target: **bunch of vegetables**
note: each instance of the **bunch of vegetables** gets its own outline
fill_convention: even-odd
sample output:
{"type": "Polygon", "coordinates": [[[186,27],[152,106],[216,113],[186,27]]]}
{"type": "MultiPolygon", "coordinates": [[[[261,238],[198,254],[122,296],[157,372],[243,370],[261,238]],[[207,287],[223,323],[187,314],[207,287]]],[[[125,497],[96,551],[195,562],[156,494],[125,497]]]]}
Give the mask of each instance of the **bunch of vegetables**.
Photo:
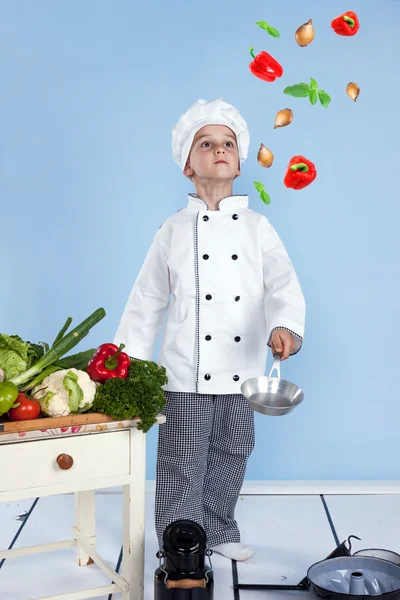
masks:
{"type": "Polygon", "coordinates": [[[47,343],[35,344],[23,341],[19,336],[0,334],[0,366],[1,372],[0,393],[0,416],[9,411],[9,417],[15,419],[26,418],[30,413],[32,419],[37,417],[38,408],[34,401],[37,395],[44,400],[40,405],[42,412],[50,416],[60,416],[60,410],[62,415],[89,409],[94,399],[95,385],[86,373],[77,370],[85,368],[90,358],[94,353],[95,349],[61,358],[68,352],[73,349],[106,314],[103,308],[99,308],[73,330],[66,333],[72,321],[69,317],[50,347],[47,343]],[[55,377],[57,371],[57,380],[63,387],[63,396],[49,389],[50,379],[55,377]],[[87,384],[86,396],[79,382],[79,377],[84,377],[87,383],[93,384],[92,388],[87,384]],[[38,385],[47,392],[44,397],[40,396],[38,385]],[[25,392],[32,390],[30,399],[25,392]]]}
{"type": "Polygon", "coordinates": [[[93,379],[102,383],[97,387],[93,407],[94,411],[106,414],[118,420],[125,420],[140,417],[141,421],[137,428],[147,432],[155,422],[155,418],[165,406],[166,402],[162,386],[168,382],[165,368],[152,361],[132,359],[126,354],[121,352],[123,345],[118,348],[112,344],[105,344],[98,349],[96,354],[89,362],[87,371],[93,379]]]}
{"type": "Polygon", "coordinates": [[[73,330],[66,333],[72,321],[69,317],[50,347],[47,343],[36,344],[24,341],[17,335],[0,334],[0,415],[7,413],[11,420],[35,419],[41,415],[59,417],[90,411],[106,414],[118,420],[140,417],[139,428],[147,432],[155,422],[155,418],[165,405],[164,393],[161,386],[167,383],[166,370],[153,362],[132,359],[122,351],[125,345],[102,344],[97,350],[93,349],[64,357],[66,353],[76,346],[105,315],[104,308],[99,308],[73,330]]]}

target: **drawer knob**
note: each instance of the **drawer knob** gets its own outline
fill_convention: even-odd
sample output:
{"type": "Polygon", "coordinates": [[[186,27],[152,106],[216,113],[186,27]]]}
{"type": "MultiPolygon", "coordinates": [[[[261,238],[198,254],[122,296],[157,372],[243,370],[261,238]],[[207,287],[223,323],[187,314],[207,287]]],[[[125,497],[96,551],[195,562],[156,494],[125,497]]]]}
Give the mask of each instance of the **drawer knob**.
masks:
{"type": "Polygon", "coordinates": [[[67,470],[71,468],[73,464],[73,459],[70,455],[66,454],[60,454],[57,458],[57,463],[60,469],[65,470],[67,470]]]}

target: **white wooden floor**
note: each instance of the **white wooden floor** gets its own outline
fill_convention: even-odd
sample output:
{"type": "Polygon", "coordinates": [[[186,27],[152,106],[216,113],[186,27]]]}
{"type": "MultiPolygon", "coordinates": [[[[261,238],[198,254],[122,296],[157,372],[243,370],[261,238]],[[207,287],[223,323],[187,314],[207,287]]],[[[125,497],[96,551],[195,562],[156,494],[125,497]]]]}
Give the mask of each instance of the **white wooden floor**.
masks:
{"type": "MultiPolygon", "coordinates": [[[[240,496],[236,516],[242,535],[242,541],[255,546],[255,555],[245,563],[237,563],[239,583],[298,584],[306,574],[309,566],[331,553],[338,544],[353,534],[363,539],[360,543],[353,539],[353,550],[375,547],[390,549],[400,553],[400,495],[331,495],[325,496],[313,495],[251,496],[240,496]]],[[[43,596],[64,593],[110,583],[94,565],[83,568],[76,566],[74,549],[0,561],[0,600],[29,600],[43,596]]],[[[59,496],[0,505],[0,548],[19,547],[70,539],[73,522],[73,496],[59,496]]],[[[122,499],[119,494],[97,494],[96,502],[97,522],[97,545],[100,555],[115,569],[120,553],[122,534],[122,499]]],[[[309,592],[241,590],[234,595],[232,584],[232,562],[216,553],[212,557],[215,582],[214,600],[257,600],[264,598],[275,600],[290,595],[300,599],[309,600],[309,592]]],[[[158,564],[153,512],[154,494],[147,494],[146,555],[146,600],[153,600],[153,575],[158,564]]],[[[100,600],[110,600],[104,595],[100,600]]],[[[122,596],[118,594],[113,597],[117,599],[122,596]]]]}

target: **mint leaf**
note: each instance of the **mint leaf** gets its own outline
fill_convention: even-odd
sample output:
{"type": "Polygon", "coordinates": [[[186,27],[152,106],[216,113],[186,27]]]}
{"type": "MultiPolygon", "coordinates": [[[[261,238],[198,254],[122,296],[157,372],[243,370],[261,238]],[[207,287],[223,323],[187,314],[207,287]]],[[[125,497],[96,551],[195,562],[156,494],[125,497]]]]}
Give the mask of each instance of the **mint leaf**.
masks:
{"type": "Polygon", "coordinates": [[[331,101],[331,99],[329,95],[323,90],[319,90],[318,93],[319,100],[323,107],[328,107],[331,101]]]}
{"type": "Polygon", "coordinates": [[[263,202],[268,205],[270,204],[270,198],[268,194],[264,191],[263,190],[260,194],[260,197],[263,202]]]}
{"type": "Polygon", "coordinates": [[[255,181],[253,182],[255,187],[256,187],[257,191],[261,193],[262,192],[264,191],[264,186],[261,182],[257,182],[255,181]]]}
{"type": "Polygon", "coordinates": [[[318,86],[318,84],[316,80],[312,78],[310,78],[310,86],[311,90],[317,90],[318,86]]]}
{"type": "Polygon", "coordinates": [[[255,23],[261,28],[267,31],[269,35],[270,35],[276,38],[280,37],[280,34],[278,30],[272,27],[265,21],[259,21],[255,23]]]}
{"type": "Polygon", "coordinates": [[[299,98],[306,97],[308,97],[310,92],[310,87],[305,83],[300,83],[292,86],[289,86],[284,89],[284,93],[291,96],[299,98]]]}
{"type": "Polygon", "coordinates": [[[315,105],[318,99],[317,92],[316,90],[311,90],[309,95],[310,103],[313,105],[315,105]]]}
{"type": "Polygon", "coordinates": [[[63,387],[68,391],[69,397],[69,408],[71,413],[74,413],[78,411],[80,403],[81,403],[84,397],[84,393],[82,389],[78,383],[78,378],[77,374],[72,371],[68,371],[63,379],[63,387]]]}
{"type": "Polygon", "coordinates": [[[278,30],[274,28],[270,27],[269,27],[267,31],[269,35],[273,36],[271,37],[279,38],[280,36],[280,34],[278,30]]]}
{"type": "Polygon", "coordinates": [[[261,28],[268,31],[269,27],[270,27],[266,21],[259,21],[255,23],[261,28]]]}

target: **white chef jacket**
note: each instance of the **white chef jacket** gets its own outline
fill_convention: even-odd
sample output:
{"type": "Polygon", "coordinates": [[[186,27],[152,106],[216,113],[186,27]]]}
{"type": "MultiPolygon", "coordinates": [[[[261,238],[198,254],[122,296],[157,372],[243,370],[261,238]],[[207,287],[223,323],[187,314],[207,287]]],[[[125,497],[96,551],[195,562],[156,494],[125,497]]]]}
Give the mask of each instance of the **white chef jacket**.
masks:
{"type": "Polygon", "coordinates": [[[298,352],[302,344],[305,321],[305,301],[295,270],[278,235],[265,216],[248,208],[248,195],[233,195],[221,199],[217,211],[209,210],[207,203],[194,194],[189,194],[187,206],[168,218],[158,230],[131,291],[114,340],[117,345],[125,343],[124,350],[132,357],[145,360],[152,360],[154,348],[167,312],[167,319],[157,363],[166,368],[168,383],[162,387],[165,391],[193,392],[201,394],[227,394],[240,393],[240,387],[247,378],[264,376],[270,337],[275,328],[285,328],[294,334],[295,346],[292,354],[298,352]]]}

